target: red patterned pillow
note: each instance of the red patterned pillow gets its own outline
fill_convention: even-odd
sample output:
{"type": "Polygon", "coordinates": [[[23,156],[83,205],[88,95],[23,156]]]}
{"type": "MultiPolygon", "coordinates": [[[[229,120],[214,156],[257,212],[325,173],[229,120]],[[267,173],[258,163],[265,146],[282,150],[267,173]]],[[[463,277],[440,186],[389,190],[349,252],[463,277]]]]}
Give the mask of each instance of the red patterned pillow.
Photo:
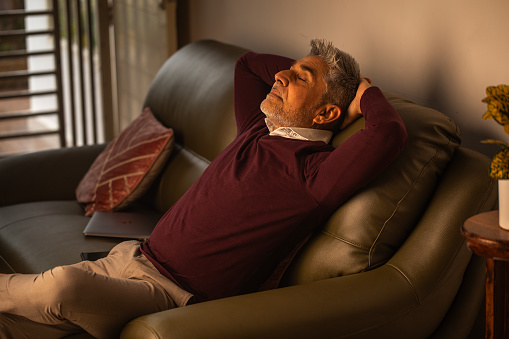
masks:
{"type": "Polygon", "coordinates": [[[174,133],[172,129],[162,126],[153,115],[150,108],[146,108],[139,117],[134,120],[121,134],[116,137],[96,159],[76,189],[76,196],[78,201],[85,204],[86,215],[90,216],[96,211],[102,211],[119,210],[127,206],[145,193],[161,170],[169,156],[173,147],[174,133]]]}

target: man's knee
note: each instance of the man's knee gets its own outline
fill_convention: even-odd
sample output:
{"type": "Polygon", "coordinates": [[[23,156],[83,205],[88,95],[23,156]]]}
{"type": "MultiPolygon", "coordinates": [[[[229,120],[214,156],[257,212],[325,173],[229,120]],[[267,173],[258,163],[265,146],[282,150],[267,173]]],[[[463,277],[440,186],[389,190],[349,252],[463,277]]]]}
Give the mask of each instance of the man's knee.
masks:
{"type": "Polygon", "coordinates": [[[63,305],[67,305],[70,303],[80,302],[79,298],[83,297],[83,290],[82,288],[92,274],[89,272],[70,266],[61,266],[43,273],[38,277],[34,283],[36,287],[34,290],[40,296],[39,300],[44,306],[53,308],[58,306],[59,310],[63,305]]]}

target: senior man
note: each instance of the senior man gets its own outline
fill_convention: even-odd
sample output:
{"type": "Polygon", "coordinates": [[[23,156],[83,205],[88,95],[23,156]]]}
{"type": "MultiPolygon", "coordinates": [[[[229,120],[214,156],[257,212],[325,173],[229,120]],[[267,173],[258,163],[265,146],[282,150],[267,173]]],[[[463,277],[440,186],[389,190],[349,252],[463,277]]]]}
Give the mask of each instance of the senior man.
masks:
{"type": "Polygon", "coordinates": [[[314,229],[322,225],[339,206],[360,188],[377,176],[396,157],[406,144],[407,135],[402,120],[377,87],[370,87],[370,81],[361,77],[357,61],[324,40],[311,40],[311,54],[297,61],[274,55],[247,53],[238,60],[235,71],[235,110],[237,126],[237,137],[209,166],[198,180],[162,218],[146,243],[131,241],[117,245],[107,257],[94,262],[86,261],[74,265],[61,267],[36,275],[7,275],[0,277],[0,337],[21,337],[37,333],[37,337],[60,337],[70,333],[85,331],[98,338],[116,337],[125,323],[138,316],[171,308],[276,287],[285,266],[314,229]],[[366,118],[366,127],[335,148],[328,144],[332,135],[362,115],[366,118]]]}

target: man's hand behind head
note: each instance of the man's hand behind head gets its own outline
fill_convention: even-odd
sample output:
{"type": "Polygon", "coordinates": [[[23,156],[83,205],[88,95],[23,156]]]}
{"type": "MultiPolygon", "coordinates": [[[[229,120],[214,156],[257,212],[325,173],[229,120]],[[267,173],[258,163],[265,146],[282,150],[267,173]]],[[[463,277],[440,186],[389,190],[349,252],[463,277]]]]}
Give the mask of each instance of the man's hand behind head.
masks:
{"type": "Polygon", "coordinates": [[[360,104],[361,99],[366,89],[370,87],[371,82],[372,82],[370,78],[363,78],[361,75],[360,83],[357,91],[356,96],[348,108],[346,117],[342,125],[341,130],[345,128],[357,119],[362,115],[360,104]]]}

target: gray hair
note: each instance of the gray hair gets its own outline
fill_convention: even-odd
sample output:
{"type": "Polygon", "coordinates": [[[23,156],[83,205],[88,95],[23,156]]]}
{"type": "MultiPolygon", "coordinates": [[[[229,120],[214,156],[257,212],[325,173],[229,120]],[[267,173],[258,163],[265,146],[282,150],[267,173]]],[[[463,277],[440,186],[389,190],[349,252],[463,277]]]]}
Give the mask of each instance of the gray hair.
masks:
{"type": "Polygon", "coordinates": [[[360,83],[360,72],[359,65],[355,59],[350,55],[338,49],[330,42],[323,39],[314,39],[310,41],[311,50],[309,56],[319,56],[329,65],[329,71],[324,78],[326,85],[326,89],[322,99],[322,104],[329,103],[334,104],[340,107],[342,113],[339,119],[327,126],[323,126],[324,128],[335,131],[339,130],[343,122],[350,104],[355,97],[360,83]]]}

